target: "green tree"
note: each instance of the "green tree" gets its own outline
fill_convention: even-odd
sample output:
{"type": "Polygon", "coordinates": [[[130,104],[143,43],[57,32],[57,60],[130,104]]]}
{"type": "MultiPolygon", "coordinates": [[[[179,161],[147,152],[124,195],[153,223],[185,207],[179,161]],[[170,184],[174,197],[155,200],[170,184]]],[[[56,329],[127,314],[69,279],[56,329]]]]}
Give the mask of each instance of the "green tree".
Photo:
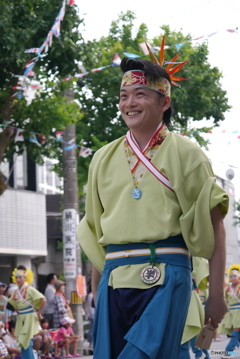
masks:
{"type": "MultiPolygon", "coordinates": [[[[18,78],[12,76],[23,74],[23,68],[27,62],[33,58],[36,54],[26,54],[24,50],[35,47],[40,47],[45,40],[59,12],[62,2],[58,0],[47,1],[41,0],[0,0],[0,80],[0,125],[3,130],[0,134],[0,165],[4,158],[9,158],[14,152],[20,154],[26,148],[31,158],[40,163],[43,156],[58,158],[61,154],[61,145],[56,141],[49,139],[49,136],[54,135],[53,131],[63,129],[70,124],[80,119],[80,112],[78,103],[67,103],[61,94],[63,89],[71,84],[63,83],[60,79],[79,70],[76,63],[81,59],[82,38],[78,30],[81,21],[78,16],[77,7],[66,6],[66,13],[61,25],[61,36],[53,38],[52,45],[49,49],[46,57],[36,63],[34,70],[43,87],[43,89],[29,105],[25,98],[12,97],[15,92],[13,88],[17,84],[18,78]],[[48,141],[40,146],[29,142],[28,138],[32,132],[43,134],[48,141]],[[24,142],[14,142],[13,126],[24,130],[24,142]]],[[[0,174],[0,195],[6,187],[0,174]]]]}
{"type": "MultiPolygon", "coordinates": [[[[183,133],[191,137],[195,137],[201,146],[207,145],[200,133],[211,131],[210,126],[197,129],[193,127],[194,121],[213,119],[216,126],[224,119],[224,114],[229,108],[226,92],[222,88],[220,82],[222,75],[216,67],[212,67],[208,61],[208,51],[207,42],[193,47],[190,34],[186,36],[180,32],[170,31],[169,26],[163,26],[161,32],[166,34],[166,42],[169,48],[165,50],[165,59],[170,60],[177,54],[176,44],[184,43],[180,50],[181,54],[179,61],[191,60],[179,74],[180,77],[186,77],[189,81],[181,81],[181,89],[172,85],[173,122],[173,130],[183,133]]],[[[109,142],[125,134],[127,130],[118,110],[119,90],[121,78],[119,67],[111,67],[95,73],[90,73],[85,79],[86,87],[80,92],[79,97],[84,115],[82,122],[86,124],[84,139],[87,146],[94,147],[93,136],[101,142],[109,142]]],[[[147,41],[157,47],[161,44],[161,36],[154,37],[151,41],[147,36],[148,32],[147,26],[143,23],[135,32],[134,25],[135,16],[133,12],[128,11],[120,14],[117,20],[113,21],[109,30],[109,35],[98,40],[90,41],[85,44],[85,55],[82,59],[84,66],[88,69],[104,66],[111,64],[113,56],[116,52],[123,58],[123,52],[128,52],[136,54],[142,58],[149,59],[149,56],[143,56],[138,44],[147,41]]]]}
{"type": "Polygon", "coordinates": [[[234,209],[236,213],[235,217],[234,215],[233,217],[234,221],[233,225],[238,226],[240,225],[240,201],[236,202],[238,201],[235,201],[234,205],[234,209]]]}

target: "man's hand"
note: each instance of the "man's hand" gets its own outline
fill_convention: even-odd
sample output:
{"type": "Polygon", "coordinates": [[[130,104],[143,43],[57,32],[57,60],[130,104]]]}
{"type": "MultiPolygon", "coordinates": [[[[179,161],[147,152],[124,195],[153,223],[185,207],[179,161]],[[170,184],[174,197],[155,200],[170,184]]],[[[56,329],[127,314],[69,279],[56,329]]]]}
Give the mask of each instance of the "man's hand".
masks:
{"type": "Polygon", "coordinates": [[[43,317],[41,313],[42,312],[37,311],[37,314],[39,321],[43,319],[43,317]]]}
{"type": "Polygon", "coordinates": [[[207,324],[210,320],[212,325],[215,329],[216,329],[221,322],[224,316],[228,310],[226,304],[226,303],[223,297],[209,297],[206,302],[205,309],[205,324],[207,324]]]}

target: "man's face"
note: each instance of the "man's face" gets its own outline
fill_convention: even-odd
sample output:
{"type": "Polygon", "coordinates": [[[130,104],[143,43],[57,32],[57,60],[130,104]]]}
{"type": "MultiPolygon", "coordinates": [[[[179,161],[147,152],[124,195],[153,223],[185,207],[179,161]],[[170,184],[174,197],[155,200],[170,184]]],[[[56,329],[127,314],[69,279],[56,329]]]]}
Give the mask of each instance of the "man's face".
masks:
{"type": "Polygon", "coordinates": [[[154,132],[159,124],[162,120],[163,114],[170,106],[170,97],[166,96],[161,98],[157,92],[146,87],[138,84],[135,85],[132,85],[121,88],[120,93],[119,109],[121,113],[122,117],[126,124],[131,130],[141,132],[150,131],[154,132]]]}
{"type": "Polygon", "coordinates": [[[21,287],[24,283],[26,279],[26,277],[22,276],[16,276],[16,281],[17,285],[21,287]]]}
{"type": "Polygon", "coordinates": [[[234,285],[238,284],[239,280],[239,277],[235,274],[231,274],[230,277],[230,282],[234,285]]]}
{"type": "Polygon", "coordinates": [[[51,282],[51,284],[54,284],[56,282],[57,278],[57,276],[55,274],[51,282]]]}

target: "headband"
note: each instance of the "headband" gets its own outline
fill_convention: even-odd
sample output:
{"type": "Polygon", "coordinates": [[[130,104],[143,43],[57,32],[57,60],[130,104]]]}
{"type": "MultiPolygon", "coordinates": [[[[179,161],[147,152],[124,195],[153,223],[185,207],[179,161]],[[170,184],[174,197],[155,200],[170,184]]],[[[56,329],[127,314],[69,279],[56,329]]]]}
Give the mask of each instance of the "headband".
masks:
{"type": "Polygon", "coordinates": [[[171,86],[169,82],[166,78],[162,78],[162,77],[158,79],[154,82],[151,82],[145,75],[144,71],[140,70],[130,70],[132,71],[127,71],[123,76],[122,78],[121,87],[138,84],[145,86],[164,95],[165,96],[170,96],[171,90],[171,86]]]}
{"type": "Polygon", "coordinates": [[[16,267],[12,273],[12,279],[13,283],[17,284],[16,283],[16,277],[19,276],[24,276],[26,278],[26,282],[27,284],[31,284],[32,283],[34,279],[34,275],[32,271],[28,268],[27,267],[25,272],[25,270],[18,269],[16,267]]]}
{"type": "Polygon", "coordinates": [[[22,276],[27,277],[27,274],[25,270],[17,270],[14,274],[15,278],[17,276],[22,276]]]}
{"type": "MultiPolygon", "coordinates": [[[[167,61],[167,66],[165,70],[169,75],[171,80],[171,84],[169,82],[166,78],[159,77],[156,81],[152,82],[146,77],[144,71],[140,70],[132,70],[125,73],[124,72],[121,85],[121,89],[124,86],[128,86],[136,84],[140,84],[160,93],[166,96],[170,96],[171,92],[171,85],[179,86],[176,82],[184,80],[188,80],[185,78],[181,78],[176,76],[175,74],[180,71],[183,67],[189,60],[184,61],[180,63],[176,61],[181,54],[177,54],[171,61],[167,61]],[[174,67],[174,63],[176,66],[174,67]]],[[[157,64],[162,67],[165,63],[164,58],[165,36],[163,36],[159,54],[159,61],[155,56],[151,50],[147,43],[146,44],[152,63],[153,62],[157,64]]]]}
{"type": "Polygon", "coordinates": [[[230,275],[231,277],[231,275],[235,275],[239,277],[240,277],[240,273],[236,268],[235,270],[231,270],[230,275]]]}

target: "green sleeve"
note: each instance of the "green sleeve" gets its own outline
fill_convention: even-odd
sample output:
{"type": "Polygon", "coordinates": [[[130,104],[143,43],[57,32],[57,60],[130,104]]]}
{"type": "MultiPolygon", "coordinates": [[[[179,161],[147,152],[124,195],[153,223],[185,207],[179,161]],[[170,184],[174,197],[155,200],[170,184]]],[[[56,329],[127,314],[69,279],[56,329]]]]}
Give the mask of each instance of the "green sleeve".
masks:
{"type": "Polygon", "coordinates": [[[208,289],[209,273],[209,265],[208,261],[204,258],[196,257],[192,257],[193,268],[192,275],[194,278],[195,276],[196,284],[199,290],[204,290],[208,289]]]}
{"type": "Polygon", "coordinates": [[[192,171],[184,181],[180,189],[176,193],[182,212],[179,220],[182,234],[190,252],[194,256],[209,259],[212,257],[215,243],[213,228],[211,220],[210,211],[219,204],[220,206],[223,217],[227,214],[229,201],[227,193],[220,187],[216,184],[214,175],[211,167],[209,161],[203,161],[192,171]]]}
{"type": "Polygon", "coordinates": [[[86,205],[86,213],[85,217],[81,220],[77,228],[77,236],[82,248],[90,260],[97,269],[102,273],[104,265],[105,259],[105,252],[104,247],[99,245],[98,241],[103,235],[101,228],[100,222],[100,218],[103,211],[102,205],[98,195],[97,176],[97,170],[98,164],[95,159],[95,166],[93,160],[90,166],[89,172],[87,188],[86,205]]]}
{"type": "Polygon", "coordinates": [[[38,309],[40,305],[40,300],[43,298],[45,298],[44,295],[34,288],[33,287],[29,287],[27,291],[26,300],[33,304],[35,308],[37,308],[38,309]]]}

